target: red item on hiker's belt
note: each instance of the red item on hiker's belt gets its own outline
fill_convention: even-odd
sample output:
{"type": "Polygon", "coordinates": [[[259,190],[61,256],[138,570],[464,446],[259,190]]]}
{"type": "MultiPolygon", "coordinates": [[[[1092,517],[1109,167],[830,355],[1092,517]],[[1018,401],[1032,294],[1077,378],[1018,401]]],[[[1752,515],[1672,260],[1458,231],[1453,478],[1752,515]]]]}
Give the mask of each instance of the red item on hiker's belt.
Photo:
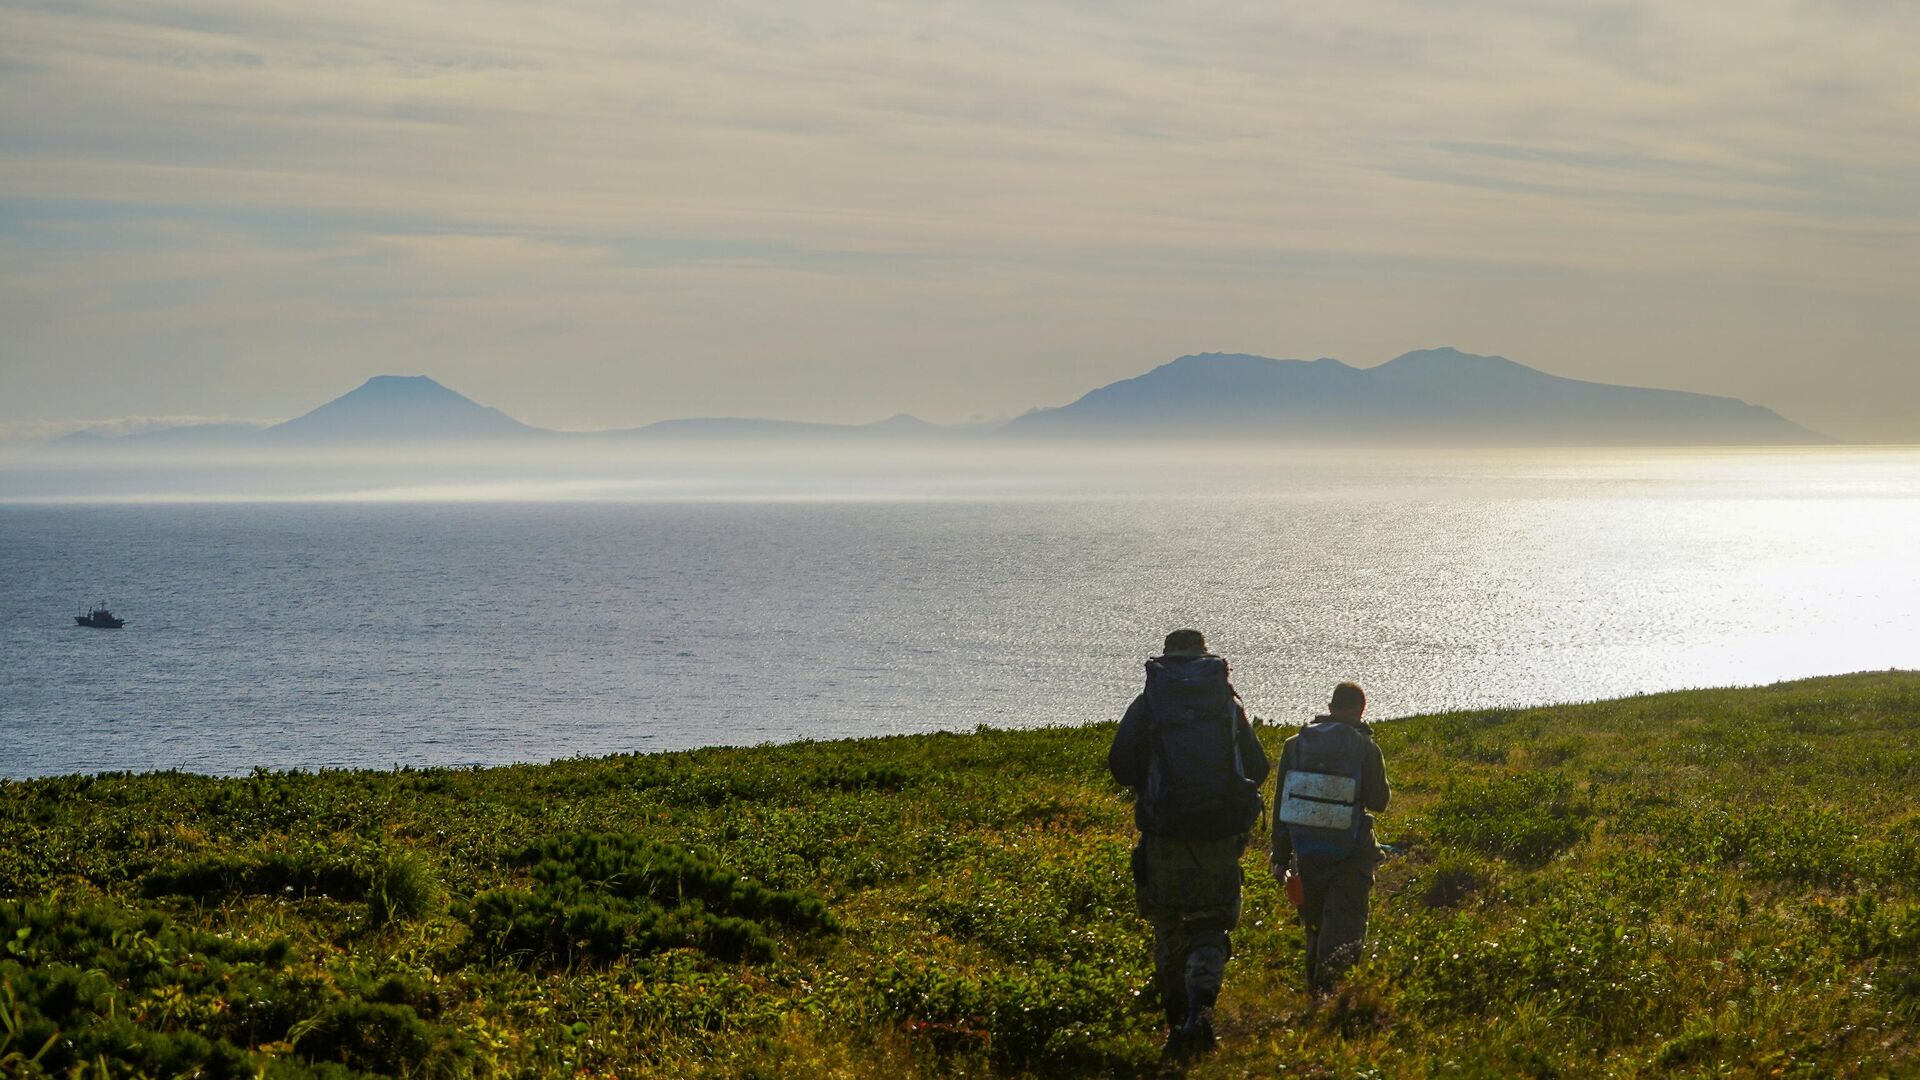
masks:
{"type": "Polygon", "coordinates": [[[1303,882],[1299,874],[1290,867],[1285,874],[1284,885],[1287,901],[1296,909],[1302,908],[1305,902],[1303,882]]]}

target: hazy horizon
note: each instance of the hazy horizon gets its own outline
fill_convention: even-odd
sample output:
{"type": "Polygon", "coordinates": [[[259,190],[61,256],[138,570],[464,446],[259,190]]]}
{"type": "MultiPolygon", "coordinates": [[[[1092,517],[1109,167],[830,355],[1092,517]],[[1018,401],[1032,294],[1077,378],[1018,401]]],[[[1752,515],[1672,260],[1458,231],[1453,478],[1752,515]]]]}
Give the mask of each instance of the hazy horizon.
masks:
{"type": "Polygon", "coordinates": [[[1623,481],[1685,467],[1712,467],[1736,476],[1774,476],[1780,498],[1801,494],[1793,478],[1840,466],[1904,483],[1920,465],[1920,448],[1895,446],[1595,447],[1406,446],[1239,442],[1184,446],[1108,440],[1046,443],[971,441],[940,447],[727,439],[588,445],[565,441],[510,449],[497,442],[326,448],[300,446],[232,451],[205,449],[122,456],[0,454],[0,506],[169,503],[694,502],[917,502],[1131,500],[1288,493],[1330,475],[1362,474],[1407,490],[1468,475],[1551,475],[1560,470],[1623,481]]]}
{"type": "MultiPolygon", "coordinates": [[[[1347,406],[1365,406],[1366,392],[1384,391],[1398,402],[1372,401],[1398,411],[1340,441],[1355,445],[1525,446],[1529,445],[1754,446],[1769,441],[1728,437],[1725,428],[1705,428],[1692,438],[1633,437],[1620,424],[1649,421],[1648,410],[1697,407],[1715,402],[1752,408],[1806,435],[1806,442],[1872,443],[1832,436],[1798,425],[1760,403],[1563,379],[1506,357],[1473,355],[1443,346],[1408,351],[1370,364],[1351,364],[1339,358],[1277,358],[1215,353],[1188,354],[1087,392],[1066,403],[1037,405],[1008,417],[943,424],[902,411],[863,422],[835,423],[736,414],[674,418],[596,429],[556,429],[525,425],[514,408],[476,402],[427,374],[380,373],[294,417],[245,419],[228,416],[132,416],[105,420],[0,424],[0,444],[36,444],[66,454],[112,453],[137,443],[142,454],[173,452],[191,458],[222,449],[221,442],[263,431],[273,434],[347,415],[417,433],[423,420],[460,425],[471,439],[478,421],[500,436],[678,435],[704,447],[720,442],[775,443],[813,433],[882,435],[905,439],[1017,432],[1029,442],[1048,443],[1059,439],[1032,424],[1104,402],[1132,399],[1132,408],[1146,403],[1167,422],[1189,413],[1197,430],[1212,431],[1235,407],[1252,411],[1242,420],[1290,422],[1281,413],[1325,411],[1336,403],[1317,398],[1330,389],[1348,395],[1347,406]],[[1552,427],[1569,419],[1559,413],[1578,406],[1563,398],[1531,399],[1551,386],[1550,395],[1604,389],[1638,394],[1623,414],[1597,424],[1615,437],[1591,439],[1592,431],[1544,440],[1491,435],[1392,430],[1415,413],[1440,416],[1487,392],[1519,395],[1485,405],[1506,413],[1509,427],[1517,411],[1548,408],[1536,421],[1552,427]],[[192,441],[122,440],[122,436],[170,433],[192,441]],[[1326,381],[1339,373],[1365,373],[1362,382],[1326,381]],[[1454,392],[1436,404],[1429,395],[1450,385],[1454,392]]],[[[1288,442],[1285,426],[1277,426],[1264,438],[1240,439],[1250,443],[1288,442]]],[[[1312,444],[1338,431],[1297,432],[1291,441],[1312,444]]],[[[444,436],[421,443],[430,457],[444,436]]],[[[393,443],[390,430],[379,439],[393,443]]]]}

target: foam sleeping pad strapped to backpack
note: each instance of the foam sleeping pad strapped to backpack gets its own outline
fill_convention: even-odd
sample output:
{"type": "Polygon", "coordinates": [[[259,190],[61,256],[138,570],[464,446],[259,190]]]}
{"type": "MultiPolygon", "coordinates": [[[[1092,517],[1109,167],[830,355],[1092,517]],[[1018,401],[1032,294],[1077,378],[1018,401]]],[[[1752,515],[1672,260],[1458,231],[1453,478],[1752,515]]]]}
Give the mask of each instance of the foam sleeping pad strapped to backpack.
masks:
{"type": "Polygon", "coordinates": [[[1192,839],[1212,839],[1249,831],[1261,811],[1257,785],[1247,778],[1237,735],[1239,708],[1223,658],[1206,656],[1180,661],[1159,658],[1146,662],[1146,693],[1153,746],[1143,800],[1153,832],[1192,839]]]}
{"type": "Polygon", "coordinates": [[[1277,816],[1287,827],[1295,852],[1302,856],[1338,860],[1353,855],[1361,845],[1361,836],[1367,829],[1368,819],[1359,803],[1368,736],[1354,726],[1329,720],[1317,720],[1295,737],[1294,759],[1284,777],[1277,816]]]}

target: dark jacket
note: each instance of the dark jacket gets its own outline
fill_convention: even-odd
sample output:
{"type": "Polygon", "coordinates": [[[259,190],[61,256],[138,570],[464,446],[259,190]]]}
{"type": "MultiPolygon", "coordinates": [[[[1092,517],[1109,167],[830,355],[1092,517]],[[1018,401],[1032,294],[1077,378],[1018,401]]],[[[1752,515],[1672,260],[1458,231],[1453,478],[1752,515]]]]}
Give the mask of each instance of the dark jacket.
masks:
{"type": "MultiPolygon", "coordinates": [[[[1111,774],[1117,782],[1133,789],[1138,797],[1147,785],[1152,749],[1150,730],[1150,711],[1146,694],[1142,693],[1130,705],[1120,723],[1109,752],[1108,763],[1111,774]]],[[[1236,737],[1247,779],[1259,786],[1270,773],[1270,764],[1263,747],[1254,733],[1246,709],[1236,698],[1234,702],[1236,737]]],[[[1135,823],[1143,831],[1150,831],[1146,809],[1136,796],[1135,823]]],[[[1166,662],[1180,662],[1181,657],[1162,657],[1166,662]]]]}
{"type": "MultiPolygon", "coordinates": [[[[1383,812],[1389,805],[1390,789],[1381,751],[1372,740],[1369,726],[1363,722],[1342,720],[1323,715],[1315,720],[1350,724],[1369,736],[1366,745],[1370,753],[1362,760],[1362,775],[1358,794],[1360,804],[1366,811],[1383,812]]],[[[1292,857],[1293,849],[1290,833],[1276,812],[1273,819],[1271,861],[1274,866],[1283,868],[1292,857]]],[[[1279,763],[1279,784],[1284,787],[1286,773],[1294,767],[1297,735],[1285,741],[1279,763]]],[[[1373,818],[1367,813],[1364,832],[1360,838],[1361,854],[1369,859],[1378,859],[1378,853],[1373,835],[1373,818]]]]}

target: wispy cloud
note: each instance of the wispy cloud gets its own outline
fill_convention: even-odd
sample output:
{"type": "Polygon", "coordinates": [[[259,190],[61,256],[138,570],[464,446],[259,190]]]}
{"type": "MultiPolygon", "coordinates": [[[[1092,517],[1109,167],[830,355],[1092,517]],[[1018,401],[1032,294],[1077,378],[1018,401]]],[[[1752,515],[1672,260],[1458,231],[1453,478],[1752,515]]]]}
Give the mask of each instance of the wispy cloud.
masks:
{"type": "Polygon", "coordinates": [[[0,442],[38,442],[79,433],[107,436],[122,436],[182,427],[214,424],[253,427],[263,427],[275,421],[224,416],[171,415],[167,416],[127,416],[102,419],[62,421],[0,421],[0,442]]]}
{"type": "Polygon", "coordinates": [[[730,2],[555,6],[491,1],[313,5],[274,0],[0,3],[0,322],[0,387],[17,417],[71,411],[107,386],[125,406],[291,412],[380,368],[425,368],[546,423],[572,427],[720,410],[852,419],[902,408],[946,416],[1019,410],[1184,350],[1218,346],[1372,359],[1446,338],[1575,373],[1742,394],[1821,420],[1857,408],[1890,431],[1903,422],[1882,386],[1851,398],[1799,361],[1813,344],[1885,359],[1855,382],[1901,382],[1920,323],[1907,302],[1920,260],[1920,10],[1906,4],[1705,1],[1701,3],[1363,0],[1322,8],[1267,4],[788,5],[730,2]]]}

